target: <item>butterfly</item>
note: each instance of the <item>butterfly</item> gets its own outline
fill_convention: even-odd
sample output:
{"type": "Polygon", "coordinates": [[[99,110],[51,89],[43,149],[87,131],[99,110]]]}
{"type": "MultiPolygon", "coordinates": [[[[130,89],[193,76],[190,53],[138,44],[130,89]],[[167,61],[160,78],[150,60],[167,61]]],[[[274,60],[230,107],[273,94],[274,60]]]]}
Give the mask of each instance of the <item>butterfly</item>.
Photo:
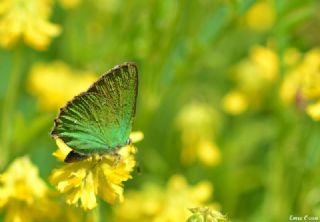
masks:
{"type": "Polygon", "coordinates": [[[117,149],[130,143],[129,135],[131,131],[136,109],[136,103],[138,91],[138,70],[136,65],[132,63],[126,63],[116,66],[103,75],[89,87],[87,91],[83,92],[76,96],[61,109],[59,115],[54,121],[54,126],[50,134],[54,139],[59,138],[72,149],[65,158],[64,162],[69,163],[79,161],[87,158],[92,155],[97,154],[103,155],[104,154],[116,153],[117,149]]]}

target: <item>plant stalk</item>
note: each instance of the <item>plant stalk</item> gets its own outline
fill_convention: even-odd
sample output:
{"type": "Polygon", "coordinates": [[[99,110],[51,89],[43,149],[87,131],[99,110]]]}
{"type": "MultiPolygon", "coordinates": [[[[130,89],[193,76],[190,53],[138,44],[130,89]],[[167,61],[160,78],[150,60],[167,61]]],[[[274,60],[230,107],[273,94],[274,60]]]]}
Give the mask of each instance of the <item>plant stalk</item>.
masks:
{"type": "Polygon", "coordinates": [[[0,169],[2,169],[7,163],[9,156],[9,148],[11,144],[11,137],[13,129],[13,124],[14,112],[17,96],[21,75],[21,50],[19,46],[15,50],[12,64],[11,73],[9,77],[8,87],[6,93],[3,104],[2,109],[1,125],[0,138],[0,169]]]}

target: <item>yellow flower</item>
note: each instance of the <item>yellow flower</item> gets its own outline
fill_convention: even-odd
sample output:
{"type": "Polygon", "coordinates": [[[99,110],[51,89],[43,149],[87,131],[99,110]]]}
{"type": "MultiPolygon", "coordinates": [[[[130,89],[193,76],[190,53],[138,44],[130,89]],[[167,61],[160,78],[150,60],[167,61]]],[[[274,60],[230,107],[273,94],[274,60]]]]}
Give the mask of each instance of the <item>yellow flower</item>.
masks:
{"type": "Polygon", "coordinates": [[[199,160],[207,166],[214,166],[219,164],[221,160],[221,155],[219,147],[214,143],[210,142],[212,141],[207,141],[203,140],[205,141],[200,141],[198,145],[197,153],[199,160]]]}
{"type": "Polygon", "coordinates": [[[306,53],[299,63],[296,64],[293,68],[288,71],[283,80],[280,90],[280,96],[283,101],[287,104],[294,103],[299,108],[305,109],[307,114],[317,121],[320,121],[320,108],[319,104],[320,98],[320,75],[319,77],[320,69],[320,49],[315,48],[306,53]]]}
{"type": "Polygon", "coordinates": [[[52,4],[52,0],[2,0],[0,4],[0,46],[7,48],[11,46],[21,37],[26,43],[39,50],[43,50],[47,48],[52,38],[60,34],[60,27],[48,21],[51,11],[52,4]]]}
{"type": "Polygon", "coordinates": [[[307,114],[315,120],[318,121],[320,120],[320,102],[317,102],[317,103],[309,105],[306,109],[307,114]]]}
{"type": "Polygon", "coordinates": [[[320,86],[319,88],[320,80],[320,74],[319,76],[320,68],[320,49],[314,49],[306,53],[306,54],[300,68],[300,75],[302,75],[302,92],[305,97],[312,99],[316,99],[320,97],[320,86]]]}
{"type": "Polygon", "coordinates": [[[250,58],[251,60],[257,68],[258,71],[262,77],[268,81],[273,81],[278,77],[279,61],[277,54],[272,50],[269,48],[258,46],[256,46],[251,49],[250,54],[250,58]]]}
{"type": "Polygon", "coordinates": [[[185,221],[189,215],[188,209],[195,206],[201,206],[207,203],[212,193],[212,185],[207,181],[203,181],[194,186],[189,185],[184,177],[180,175],[175,175],[170,178],[166,187],[164,188],[156,184],[145,184],[142,191],[129,191],[126,195],[125,201],[121,204],[114,208],[115,216],[114,221],[129,222],[168,222],[166,221],[177,222],[185,221]]]}
{"type": "Polygon", "coordinates": [[[279,70],[279,59],[277,55],[273,50],[266,47],[256,46],[250,49],[249,58],[245,59],[238,64],[235,68],[235,72],[236,78],[240,87],[245,91],[250,93],[259,91],[269,85],[267,83],[271,83],[277,79],[279,70]]]}
{"type": "Polygon", "coordinates": [[[59,0],[59,2],[63,8],[67,9],[71,9],[76,8],[79,4],[80,6],[81,0],[59,0]]]}
{"type": "Polygon", "coordinates": [[[246,96],[242,93],[238,91],[232,91],[225,95],[223,99],[223,104],[222,104],[224,111],[230,114],[234,115],[238,115],[246,111],[248,104],[248,102],[246,96]]]}
{"type": "Polygon", "coordinates": [[[195,208],[191,208],[190,210],[193,214],[188,220],[187,222],[218,222],[227,221],[226,216],[222,215],[219,211],[213,210],[207,207],[197,207],[195,208]]]}
{"type": "Polygon", "coordinates": [[[301,78],[302,76],[300,74],[299,68],[296,69],[290,72],[285,76],[281,86],[280,89],[280,97],[285,104],[289,104],[296,100],[297,94],[299,89],[301,92],[301,78]]]}
{"type": "MultiPolygon", "coordinates": [[[[95,208],[97,204],[96,195],[100,195],[100,197],[109,203],[119,202],[123,201],[123,189],[122,182],[132,178],[130,174],[134,168],[136,163],[133,155],[136,153],[136,148],[131,144],[118,149],[117,153],[120,155],[120,159],[117,155],[107,154],[102,156],[98,155],[94,155],[84,160],[67,164],[60,168],[53,171],[50,177],[50,181],[55,185],[59,192],[67,194],[66,201],[69,204],[79,205],[86,210],[95,208]]],[[[59,139],[56,140],[60,151],[53,153],[61,160],[63,160],[71,149],[59,139]]],[[[133,142],[137,142],[134,137],[130,137],[133,142]]]]}
{"type": "Polygon", "coordinates": [[[279,69],[279,59],[275,51],[269,48],[260,46],[256,46],[250,49],[249,57],[239,62],[234,68],[234,79],[236,83],[236,87],[230,92],[232,93],[227,94],[223,100],[223,107],[225,111],[231,114],[236,115],[241,113],[248,109],[259,109],[263,103],[264,98],[268,93],[274,84],[278,77],[279,69]]]}
{"type": "Polygon", "coordinates": [[[182,108],[176,120],[177,126],[181,133],[181,139],[183,148],[181,153],[181,157],[182,163],[186,164],[190,164],[194,161],[196,157],[204,164],[207,166],[212,166],[217,165],[220,161],[220,151],[218,147],[214,142],[214,137],[217,132],[219,127],[218,120],[218,113],[212,108],[206,104],[201,104],[191,103],[182,108]]]}
{"type": "Polygon", "coordinates": [[[8,168],[5,172],[0,175],[0,207],[6,210],[5,222],[20,222],[43,221],[55,217],[57,214],[58,209],[56,205],[48,199],[49,190],[45,182],[41,180],[37,167],[32,164],[28,157],[23,157],[15,160],[8,168]]]}
{"type": "Polygon", "coordinates": [[[253,5],[248,11],[245,17],[248,25],[252,30],[259,32],[263,32],[271,29],[274,24],[276,15],[275,12],[272,2],[265,0],[267,1],[260,1],[253,5]]]}
{"type": "Polygon", "coordinates": [[[34,95],[38,97],[41,108],[45,110],[55,110],[63,105],[77,94],[87,89],[97,78],[95,74],[91,72],[79,71],[72,70],[69,66],[61,62],[55,62],[50,64],[36,63],[32,68],[28,80],[28,90],[34,95]]]}

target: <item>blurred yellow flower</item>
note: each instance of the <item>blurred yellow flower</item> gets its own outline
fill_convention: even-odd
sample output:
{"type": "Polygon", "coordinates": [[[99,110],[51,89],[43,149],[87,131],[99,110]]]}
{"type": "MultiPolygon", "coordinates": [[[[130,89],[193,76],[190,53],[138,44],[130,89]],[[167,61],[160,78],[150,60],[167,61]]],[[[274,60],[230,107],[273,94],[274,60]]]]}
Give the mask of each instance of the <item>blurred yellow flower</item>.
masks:
{"type": "MultiPolygon", "coordinates": [[[[69,163],[60,168],[53,171],[50,177],[51,183],[55,185],[59,192],[67,194],[66,201],[69,204],[79,205],[86,210],[95,208],[97,205],[96,195],[100,195],[100,197],[109,203],[119,202],[123,201],[123,189],[122,182],[132,178],[130,174],[133,170],[136,164],[134,156],[136,149],[132,144],[120,148],[117,152],[120,156],[120,157],[111,154],[102,155],[94,155],[86,159],[77,162],[69,163]]],[[[56,141],[60,151],[57,151],[53,154],[63,161],[71,149],[58,138],[56,141]]],[[[130,137],[133,142],[137,142],[134,137],[130,137]]]]}
{"type": "Polygon", "coordinates": [[[219,148],[214,142],[215,134],[217,133],[219,125],[218,120],[219,119],[218,114],[213,108],[206,104],[195,103],[191,103],[183,107],[177,117],[176,122],[178,128],[181,132],[182,149],[181,156],[182,163],[187,164],[191,164],[197,158],[204,164],[207,166],[212,166],[217,165],[220,161],[221,157],[219,148]]]}
{"type": "Polygon", "coordinates": [[[260,32],[262,32],[267,31],[271,29],[275,22],[276,16],[275,10],[273,4],[272,5],[273,2],[269,0],[264,0],[266,1],[259,1],[252,6],[248,11],[245,16],[245,17],[248,27],[255,31],[260,32]]]}
{"type": "Polygon", "coordinates": [[[279,68],[279,60],[278,56],[275,51],[267,47],[256,46],[251,48],[249,55],[249,57],[239,62],[234,68],[234,78],[236,85],[235,89],[232,89],[223,99],[222,104],[224,111],[233,115],[237,115],[242,113],[251,108],[256,109],[260,108],[263,102],[264,98],[268,93],[278,78],[279,68]]]}
{"type": "Polygon", "coordinates": [[[256,67],[256,68],[259,73],[265,80],[269,81],[273,81],[277,79],[278,75],[279,66],[279,62],[278,55],[272,49],[264,47],[258,46],[254,46],[250,51],[250,59],[256,67]]]}
{"type": "Polygon", "coordinates": [[[289,72],[284,78],[282,84],[280,88],[280,96],[282,100],[285,104],[291,104],[297,97],[298,91],[302,92],[301,91],[301,77],[300,73],[299,68],[296,68],[296,69],[289,72]]]}
{"type": "Polygon", "coordinates": [[[280,96],[284,103],[288,104],[293,103],[300,108],[305,109],[307,114],[315,120],[318,121],[320,120],[320,104],[319,106],[320,98],[320,49],[316,48],[306,53],[299,63],[287,72],[283,80],[280,90],[280,96]]]}
{"type": "Polygon", "coordinates": [[[221,159],[221,155],[219,147],[214,143],[210,142],[212,141],[207,141],[203,140],[205,141],[200,141],[198,145],[197,154],[200,161],[207,166],[213,166],[219,164],[221,159]]]}
{"type": "Polygon", "coordinates": [[[13,45],[20,37],[28,44],[34,48],[38,50],[43,50],[47,48],[50,42],[52,37],[55,37],[60,34],[60,27],[48,21],[51,11],[52,4],[52,0],[2,0],[0,3],[0,46],[7,48],[13,45]]]}
{"type": "Polygon", "coordinates": [[[180,175],[175,175],[170,178],[166,187],[164,188],[156,184],[145,184],[142,191],[130,191],[126,194],[126,198],[124,202],[114,208],[115,216],[114,221],[129,222],[134,222],[138,221],[141,222],[177,222],[186,221],[189,215],[188,209],[195,206],[201,206],[207,203],[212,193],[212,184],[206,181],[203,181],[194,186],[189,185],[184,177],[180,175]]]}
{"type": "Polygon", "coordinates": [[[219,211],[213,210],[207,207],[198,207],[196,208],[192,208],[189,210],[193,213],[192,217],[191,215],[187,221],[188,222],[220,222],[225,221],[227,220],[226,216],[222,215],[219,211]]]}
{"type": "Polygon", "coordinates": [[[239,86],[245,91],[249,93],[260,91],[265,88],[268,84],[274,82],[278,78],[279,66],[279,59],[275,51],[269,48],[260,46],[255,46],[250,49],[249,58],[245,59],[235,66],[235,72],[236,80],[239,86]]]}
{"type": "Polygon", "coordinates": [[[81,0],[59,0],[60,5],[64,8],[67,9],[69,9],[76,8],[79,4],[80,6],[81,0]]]}
{"type": "Polygon", "coordinates": [[[55,110],[62,106],[76,95],[85,90],[95,81],[97,80],[97,75],[91,72],[79,71],[72,70],[69,66],[61,62],[55,62],[50,64],[36,63],[32,68],[28,79],[27,86],[30,93],[34,95],[39,98],[40,107],[45,110],[55,110]]]}
{"type": "Polygon", "coordinates": [[[223,99],[223,104],[222,104],[224,111],[232,115],[238,115],[246,111],[246,110],[248,106],[248,102],[245,95],[239,91],[232,91],[225,95],[223,99]]]}
{"type": "Polygon", "coordinates": [[[316,49],[311,50],[307,53],[306,54],[300,68],[300,75],[302,75],[302,94],[306,97],[310,99],[319,99],[320,95],[320,86],[319,88],[320,80],[320,49],[316,48],[316,49]]]}
{"type": "Polygon", "coordinates": [[[317,103],[309,105],[306,109],[306,113],[315,120],[318,121],[320,120],[320,101],[317,102],[317,103]]]}
{"type": "Polygon", "coordinates": [[[5,222],[17,222],[46,221],[47,219],[51,219],[57,215],[59,208],[52,202],[50,200],[48,196],[49,190],[45,182],[41,180],[37,167],[33,165],[28,157],[23,157],[15,160],[8,168],[5,172],[0,175],[0,207],[5,209],[6,214],[5,218],[5,222]]]}

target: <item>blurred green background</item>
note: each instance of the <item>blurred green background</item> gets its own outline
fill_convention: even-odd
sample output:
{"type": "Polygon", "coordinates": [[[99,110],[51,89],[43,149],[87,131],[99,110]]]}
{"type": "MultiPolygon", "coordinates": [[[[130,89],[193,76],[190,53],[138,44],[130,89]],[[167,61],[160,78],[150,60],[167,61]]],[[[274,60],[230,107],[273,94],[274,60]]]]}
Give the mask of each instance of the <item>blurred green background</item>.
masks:
{"type": "MultiPolygon", "coordinates": [[[[39,169],[41,178],[46,181],[51,171],[61,165],[51,154],[57,147],[49,135],[59,108],[68,100],[85,89],[103,73],[114,66],[129,61],[135,62],[139,70],[139,94],[134,129],[144,132],[144,140],[137,144],[138,151],[137,157],[142,173],[133,172],[133,179],[125,183],[125,193],[134,190],[138,193],[144,193],[145,184],[153,184],[164,189],[172,176],[181,175],[191,187],[202,181],[209,181],[214,192],[204,205],[212,203],[233,221],[288,221],[291,216],[320,216],[320,136],[319,118],[320,78],[320,54],[318,49],[320,42],[320,5],[318,1],[285,0],[277,1],[262,0],[174,1],[170,0],[138,1],[92,0],[65,1],[61,0],[48,5],[51,15],[46,21],[58,25],[61,32],[50,38],[47,47],[40,47],[21,36],[8,45],[3,44],[0,55],[1,150],[1,164],[2,172],[17,157],[28,155],[39,169]]],[[[101,202],[100,210],[104,222],[117,217],[113,207],[101,202]]],[[[186,221],[187,218],[160,219],[161,211],[155,211],[147,221],[186,221]]],[[[0,25],[2,39],[5,34],[4,27],[0,25]]],[[[0,11],[0,24],[4,18],[5,14],[0,11]]],[[[144,221],[139,218],[126,221],[144,221]]],[[[24,5],[39,1],[31,0],[24,5]]],[[[4,0],[15,5],[15,1],[4,0]]],[[[125,219],[113,219],[121,222],[125,219]]]]}

